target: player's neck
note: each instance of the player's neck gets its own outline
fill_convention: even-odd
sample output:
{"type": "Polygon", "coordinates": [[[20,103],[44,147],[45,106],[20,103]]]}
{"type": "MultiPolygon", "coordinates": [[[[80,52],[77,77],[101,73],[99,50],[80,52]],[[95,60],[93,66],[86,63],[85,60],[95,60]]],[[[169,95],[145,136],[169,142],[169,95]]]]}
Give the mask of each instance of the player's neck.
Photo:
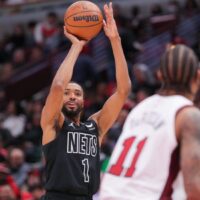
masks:
{"type": "Polygon", "coordinates": [[[193,101],[194,97],[195,96],[191,93],[187,92],[179,92],[172,90],[162,89],[164,90],[161,90],[157,93],[164,96],[179,95],[183,96],[192,101],[193,101]]]}
{"type": "Polygon", "coordinates": [[[80,116],[71,117],[67,116],[66,117],[67,119],[71,121],[77,125],[80,125],[80,116]]]}

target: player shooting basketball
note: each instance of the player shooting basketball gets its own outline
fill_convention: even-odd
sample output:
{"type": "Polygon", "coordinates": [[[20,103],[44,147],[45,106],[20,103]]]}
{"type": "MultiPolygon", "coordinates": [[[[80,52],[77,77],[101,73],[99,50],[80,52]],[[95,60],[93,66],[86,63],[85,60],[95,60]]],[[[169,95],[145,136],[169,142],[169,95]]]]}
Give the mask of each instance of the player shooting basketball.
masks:
{"type": "Polygon", "coordinates": [[[127,65],[115,21],[113,17],[113,12],[112,5],[110,2],[109,6],[105,5],[104,9],[106,20],[104,23],[104,30],[106,35],[110,40],[115,60],[116,70],[116,78],[117,86],[116,91],[105,103],[101,110],[93,115],[85,122],[80,122],[80,114],[83,109],[84,95],[82,87],[76,83],[70,82],[72,76],[74,65],[86,41],[80,40],[65,31],[65,36],[73,43],[66,57],[59,68],[54,78],[44,107],[42,113],[41,124],[43,132],[43,138],[42,140],[44,153],[46,161],[46,181],[45,188],[47,192],[41,199],[66,200],[91,200],[94,193],[98,190],[100,178],[99,147],[102,138],[115,121],[126,99],[131,87],[131,83],[128,73],[127,65]]]}

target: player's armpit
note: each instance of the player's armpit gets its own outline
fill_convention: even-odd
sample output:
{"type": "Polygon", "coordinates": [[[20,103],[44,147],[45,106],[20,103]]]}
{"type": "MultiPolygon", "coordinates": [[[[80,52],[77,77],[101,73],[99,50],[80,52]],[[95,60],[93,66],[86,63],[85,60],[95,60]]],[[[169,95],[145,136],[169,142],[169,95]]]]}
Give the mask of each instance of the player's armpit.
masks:
{"type": "Polygon", "coordinates": [[[180,134],[181,156],[181,166],[184,178],[184,182],[187,195],[189,200],[195,200],[199,199],[200,195],[200,110],[194,107],[189,107],[191,108],[187,108],[182,111],[181,116],[181,120],[179,125],[180,127],[180,134]]]}
{"type": "Polygon", "coordinates": [[[57,133],[61,128],[63,126],[64,120],[64,116],[61,112],[59,116],[53,123],[51,123],[47,124],[49,123],[44,124],[42,128],[43,130],[42,140],[42,144],[44,145],[52,141],[56,138],[57,134],[57,133]]]}

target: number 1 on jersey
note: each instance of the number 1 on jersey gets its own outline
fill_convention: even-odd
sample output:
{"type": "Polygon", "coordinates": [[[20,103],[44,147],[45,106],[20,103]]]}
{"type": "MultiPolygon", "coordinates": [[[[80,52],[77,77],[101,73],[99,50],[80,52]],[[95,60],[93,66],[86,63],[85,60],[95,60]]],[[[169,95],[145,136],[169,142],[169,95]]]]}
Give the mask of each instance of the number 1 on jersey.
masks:
{"type": "MultiPolygon", "coordinates": [[[[136,138],[137,137],[131,137],[127,139],[126,139],[123,144],[124,147],[116,163],[117,164],[112,165],[109,171],[109,173],[119,176],[120,176],[124,169],[123,164],[128,153],[132,145],[136,138]]],[[[147,138],[144,138],[144,139],[139,142],[138,141],[137,148],[136,153],[135,153],[129,168],[127,168],[125,173],[125,177],[131,177],[133,174],[135,170],[135,166],[141,152],[143,148],[147,138]]]]}
{"type": "Polygon", "coordinates": [[[87,160],[86,158],[82,160],[82,164],[84,168],[83,168],[84,182],[89,182],[89,163],[88,158],[87,160]]]}

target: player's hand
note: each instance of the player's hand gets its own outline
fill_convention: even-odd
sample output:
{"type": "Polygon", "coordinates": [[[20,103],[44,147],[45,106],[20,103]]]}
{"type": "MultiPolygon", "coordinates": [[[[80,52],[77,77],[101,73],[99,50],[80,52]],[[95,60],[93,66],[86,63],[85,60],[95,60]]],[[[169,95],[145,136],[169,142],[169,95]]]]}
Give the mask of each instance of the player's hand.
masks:
{"type": "Polygon", "coordinates": [[[109,5],[105,4],[104,7],[104,11],[106,18],[106,22],[104,19],[103,22],[104,31],[106,35],[110,40],[116,38],[120,37],[119,36],[119,35],[116,24],[113,14],[112,2],[110,2],[109,5]]]}
{"type": "Polygon", "coordinates": [[[66,26],[63,27],[64,31],[64,35],[73,43],[71,44],[77,45],[81,47],[82,47],[88,42],[85,40],[81,40],[77,38],[77,37],[73,35],[68,32],[67,31],[65,27],[66,26]]]}

